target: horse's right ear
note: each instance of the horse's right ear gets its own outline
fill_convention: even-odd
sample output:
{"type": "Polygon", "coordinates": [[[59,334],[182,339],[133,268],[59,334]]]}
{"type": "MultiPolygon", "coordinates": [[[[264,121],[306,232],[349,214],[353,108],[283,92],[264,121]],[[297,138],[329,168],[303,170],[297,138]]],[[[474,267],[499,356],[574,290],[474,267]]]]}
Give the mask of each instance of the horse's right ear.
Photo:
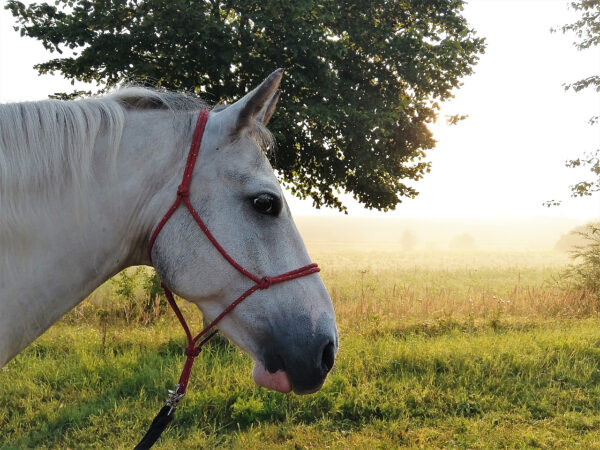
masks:
{"type": "Polygon", "coordinates": [[[267,125],[271,118],[273,114],[280,95],[280,91],[281,90],[277,89],[267,104],[262,110],[260,114],[257,119],[259,121],[264,125],[267,125]]]}
{"type": "Polygon", "coordinates": [[[234,134],[247,127],[252,125],[257,120],[266,124],[273,114],[279,95],[278,90],[283,74],[283,69],[278,69],[272,73],[256,88],[239,100],[225,109],[223,113],[227,114],[228,118],[231,122],[234,134]]]}

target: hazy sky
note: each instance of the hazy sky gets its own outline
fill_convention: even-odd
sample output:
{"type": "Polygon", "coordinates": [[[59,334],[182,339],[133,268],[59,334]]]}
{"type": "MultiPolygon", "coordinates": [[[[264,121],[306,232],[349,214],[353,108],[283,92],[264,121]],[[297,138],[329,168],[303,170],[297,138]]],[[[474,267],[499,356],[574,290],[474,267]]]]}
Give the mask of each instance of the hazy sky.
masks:
{"type": "MultiPolygon", "coordinates": [[[[488,47],[471,77],[466,78],[455,99],[443,105],[439,122],[431,127],[438,144],[429,157],[433,164],[431,173],[415,185],[421,194],[414,200],[405,200],[396,211],[386,215],[398,217],[519,217],[554,215],[585,219],[600,216],[600,196],[579,200],[567,199],[569,186],[587,174],[563,167],[566,160],[600,147],[600,126],[591,127],[587,122],[591,116],[600,114],[600,94],[591,90],[576,93],[564,91],[562,84],[600,73],[600,48],[579,53],[572,45],[573,35],[550,34],[550,28],[571,22],[577,17],[567,6],[569,2],[561,0],[471,0],[465,10],[465,16],[479,35],[487,38],[488,47]],[[451,114],[468,114],[469,118],[455,126],[444,125],[443,116],[451,114]],[[544,200],[566,198],[564,206],[549,209],[542,206],[544,200]]],[[[49,93],[71,90],[70,83],[59,76],[38,76],[32,66],[53,57],[36,41],[21,37],[12,30],[13,20],[8,12],[0,10],[0,102],[44,99],[49,93]]],[[[294,215],[333,214],[330,210],[314,211],[308,202],[302,202],[287,196],[294,215]]],[[[351,215],[383,215],[365,210],[349,200],[351,215]]]]}

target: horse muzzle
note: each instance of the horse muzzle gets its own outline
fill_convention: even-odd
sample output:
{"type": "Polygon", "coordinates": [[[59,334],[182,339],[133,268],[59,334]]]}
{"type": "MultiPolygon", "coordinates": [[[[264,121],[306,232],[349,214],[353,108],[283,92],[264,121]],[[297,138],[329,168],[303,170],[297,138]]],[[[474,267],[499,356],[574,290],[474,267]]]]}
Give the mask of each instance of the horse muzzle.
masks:
{"type": "Polygon", "coordinates": [[[296,330],[292,327],[287,327],[281,339],[270,339],[263,349],[261,360],[256,362],[253,372],[253,378],[258,385],[277,391],[286,393],[292,391],[298,394],[308,394],[318,391],[323,384],[327,375],[333,367],[338,347],[338,335],[333,320],[320,320],[314,332],[312,326],[304,333],[298,332],[296,323],[296,330]]]}

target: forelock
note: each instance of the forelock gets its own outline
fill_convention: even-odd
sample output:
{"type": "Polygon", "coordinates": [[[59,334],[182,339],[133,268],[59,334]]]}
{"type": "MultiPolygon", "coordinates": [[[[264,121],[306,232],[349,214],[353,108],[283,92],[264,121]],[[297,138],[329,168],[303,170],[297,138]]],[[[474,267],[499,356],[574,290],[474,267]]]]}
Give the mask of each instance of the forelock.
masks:
{"type": "Polygon", "coordinates": [[[261,123],[257,121],[254,127],[249,132],[256,141],[258,145],[265,154],[265,155],[270,156],[274,153],[276,145],[275,139],[273,135],[266,126],[261,123]]]}

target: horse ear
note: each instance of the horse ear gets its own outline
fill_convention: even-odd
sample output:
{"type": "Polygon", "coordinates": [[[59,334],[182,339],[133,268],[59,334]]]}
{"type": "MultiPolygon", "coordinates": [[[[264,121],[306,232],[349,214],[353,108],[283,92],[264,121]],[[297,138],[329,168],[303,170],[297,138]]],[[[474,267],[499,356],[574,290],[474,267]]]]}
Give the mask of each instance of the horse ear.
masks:
{"type": "Polygon", "coordinates": [[[251,125],[254,120],[259,120],[265,125],[273,114],[279,95],[277,91],[283,75],[283,69],[278,69],[272,73],[256,88],[225,110],[231,115],[234,122],[234,131],[237,132],[251,125]]]}
{"type": "Polygon", "coordinates": [[[267,104],[262,110],[257,118],[263,125],[267,125],[271,118],[275,110],[276,105],[280,96],[280,90],[276,90],[275,92],[267,104]]]}

